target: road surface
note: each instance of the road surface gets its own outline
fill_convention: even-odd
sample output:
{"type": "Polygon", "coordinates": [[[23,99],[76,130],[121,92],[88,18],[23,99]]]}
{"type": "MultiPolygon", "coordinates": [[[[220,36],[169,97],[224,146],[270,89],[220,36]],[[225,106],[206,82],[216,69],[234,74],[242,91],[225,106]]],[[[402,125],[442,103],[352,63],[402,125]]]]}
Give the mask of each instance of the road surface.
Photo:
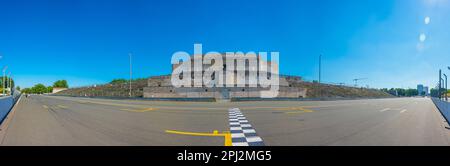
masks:
{"type": "Polygon", "coordinates": [[[23,96],[17,105],[11,118],[5,125],[7,130],[0,131],[0,137],[1,145],[167,145],[205,145],[224,146],[228,138],[224,136],[230,131],[229,112],[232,107],[239,110],[266,145],[369,145],[373,146],[388,145],[450,145],[450,130],[446,128],[446,123],[429,98],[404,98],[361,100],[323,101],[270,101],[218,103],[204,102],[185,102],[97,99],[49,96],[41,96],[35,95],[27,98],[23,96]]]}

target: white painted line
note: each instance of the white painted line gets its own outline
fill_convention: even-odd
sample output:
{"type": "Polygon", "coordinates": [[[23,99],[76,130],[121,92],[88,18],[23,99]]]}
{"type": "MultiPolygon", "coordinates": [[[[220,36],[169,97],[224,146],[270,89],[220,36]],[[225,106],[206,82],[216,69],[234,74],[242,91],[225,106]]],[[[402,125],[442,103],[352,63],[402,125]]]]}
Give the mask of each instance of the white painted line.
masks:
{"type": "Polygon", "coordinates": [[[390,110],[390,108],[387,108],[380,110],[380,112],[384,112],[390,110]]]}
{"type": "Polygon", "coordinates": [[[256,136],[257,137],[250,137],[246,138],[248,142],[262,142],[263,141],[260,137],[256,136]]]}
{"type": "Polygon", "coordinates": [[[404,109],[399,112],[402,113],[403,113],[407,111],[407,109],[404,109]]]}
{"type": "Polygon", "coordinates": [[[231,144],[234,146],[249,146],[249,144],[245,142],[235,142],[231,144]]]}

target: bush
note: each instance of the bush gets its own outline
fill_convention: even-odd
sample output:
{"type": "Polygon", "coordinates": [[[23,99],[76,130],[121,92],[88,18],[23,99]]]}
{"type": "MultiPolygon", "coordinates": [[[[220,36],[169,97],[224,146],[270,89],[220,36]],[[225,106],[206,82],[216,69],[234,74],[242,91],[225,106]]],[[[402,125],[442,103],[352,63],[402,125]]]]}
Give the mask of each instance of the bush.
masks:
{"type": "Polygon", "coordinates": [[[53,87],[60,88],[68,88],[69,86],[66,80],[60,80],[56,81],[53,85],[53,87]]]}

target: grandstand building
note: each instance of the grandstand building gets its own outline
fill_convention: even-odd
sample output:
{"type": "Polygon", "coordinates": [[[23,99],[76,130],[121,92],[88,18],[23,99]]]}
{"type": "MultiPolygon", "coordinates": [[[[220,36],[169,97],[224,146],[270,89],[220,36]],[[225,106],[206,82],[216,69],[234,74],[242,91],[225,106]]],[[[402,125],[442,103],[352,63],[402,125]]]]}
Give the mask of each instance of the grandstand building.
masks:
{"type": "MultiPolygon", "coordinates": [[[[176,87],[172,85],[171,75],[150,77],[148,80],[148,85],[143,90],[143,97],[146,98],[211,98],[220,99],[243,98],[261,98],[261,91],[266,91],[269,89],[256,85],[248,85],[249,73],[251,68],[247,60],[245,63],[245,78],[246,82],[245,86],[241,87],[234,86],[232,87],[224,85],[222,86],[207,87],[203,85],[202,87],[176,87]]],[[[304,88],[292,86],[292,83],[302,82],[301,77],[293,76],[279,75],[279,88],[276,98],[302,98],[306,97],[306,89],[304,88]]],[[[223,80],[226,80],[234,76],[234,81],[237,82],[237,75],[238,71],[234,68],[234,74],[230,75],[227,75],[227,67],[225,55],[222,55],[223,59],[223,80]]],[[[193,78],[199,74],[204,75],[206,67],[207,69],[211,65],[202,65],[202,72],[191,73],[191,77],[193,78]]],[[[277,64],[272,65],[271,62],[266,62],[268,67],[266,72],[271,70],[270,66],[274,67],[278,67],[277,64]]],[[[172,67],[172,72],[181,65],[175,63],[172,67]]],[[[273,73],[268,72],[268,80],[275,75],[273,73]]],[[[193,65],[193,58],[191,58],[191,65],[193,65]]]]}

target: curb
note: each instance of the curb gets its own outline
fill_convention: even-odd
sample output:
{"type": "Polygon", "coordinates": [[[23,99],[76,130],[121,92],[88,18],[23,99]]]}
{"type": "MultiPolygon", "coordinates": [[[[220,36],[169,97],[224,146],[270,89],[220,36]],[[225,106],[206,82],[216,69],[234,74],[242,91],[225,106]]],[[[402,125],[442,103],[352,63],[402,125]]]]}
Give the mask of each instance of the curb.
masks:
{"type": "Polygon", "coordinates": [[[9,123],[12,118],[13,120],[13,117],[15,113],[17,105],[20,103],[22,96],[22,94],[17,101],[13,106],[7,116],[5,117],[0,125],[0,147],[3,142],[4,137],[6,136],[6,132],[9,126],[9,123]]]}
{"type": "MultiPolygon", "coordinates": [[[[450,122],[447,120],[449,120],[446,116],[444,112],[444,110],[443,110],[439,107],[438,103],[435,102],[435,99],[431,98],[432,102],[435,106],[441,115],[443,120],[447,123],[445,123],[445,128],[446,128],[450,129],[450,122]]],[[[449,102],[448,104],[450,104],[449,102]]]]}

